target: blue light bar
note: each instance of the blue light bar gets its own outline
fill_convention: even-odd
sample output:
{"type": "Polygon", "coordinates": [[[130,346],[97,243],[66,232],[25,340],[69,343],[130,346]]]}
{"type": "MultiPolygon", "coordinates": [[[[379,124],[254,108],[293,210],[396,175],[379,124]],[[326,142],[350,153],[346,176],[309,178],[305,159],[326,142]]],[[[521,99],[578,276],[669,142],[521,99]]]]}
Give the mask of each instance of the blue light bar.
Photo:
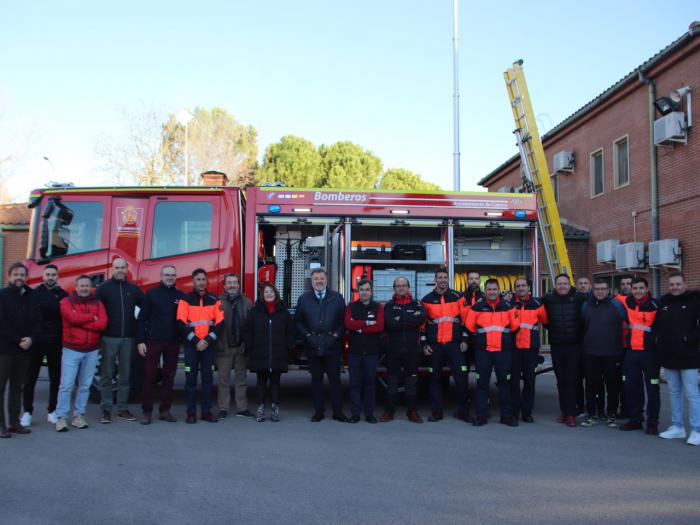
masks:
{"type": "Polygon", "coordinates": [[[281,206],[279,205],[268,205],[268,212],[271,213],[276,214],[281,212],[281,206]]]}
{"type": "Polygon", "coordinates": [[[515,211],[515,215],[514,213],[515,218],[525,218],[526,216],[526,212],[522,210],[515,211]]]}

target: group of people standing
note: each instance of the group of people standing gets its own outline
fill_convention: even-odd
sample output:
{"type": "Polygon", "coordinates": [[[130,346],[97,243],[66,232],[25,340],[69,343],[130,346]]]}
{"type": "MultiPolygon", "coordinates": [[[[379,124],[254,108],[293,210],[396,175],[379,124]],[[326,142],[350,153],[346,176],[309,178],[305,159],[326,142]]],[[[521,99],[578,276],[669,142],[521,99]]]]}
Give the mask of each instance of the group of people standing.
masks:
{"type": "Polygon", "coordinates": [[[540,299],[533,297],[525,277],[515,281],[515,294],[502,292],[496,279],[487,280],[482,292],[479,273],[470,272],[465,294],[451,290],[446,269],[435,272],[435,289],[419,300],[412,296],[408,279],[397,277],[392,298],[383,305],[373,299],[373,282],[362,279],[356,286],[358,299],[347,304],[341,295],[329,288],[327,273],[319,268],[311,271],[311,289],[299,298],[293,318],[273,283],[262,284],[256,304],[242,294],[238,274],[225,275],[222,296],[209,293],[205,269],[192,272],[192,291],[186,294],[176,288],[177,270],[171,265],[162,266],[160,283],[145,294],[127,279],[127,263],[122,259],[113,260],[112,277],[93,290],[89,276],[80,275],[70,296],[58,284],[58,267],[46,265],[42,283],[33,290],[26,285],[27,269],[19,262],[9,268],[9,283],[0,296],[0,437],[29,433],[32,421],[34,389],[44,357],[48,365],[50,384],[48,419],[60,433],[68,430],[72,388],[78,383],[70,427],[87,428],[85,413],[90,389],[99,363],[102,424],[112,422],[115,384],[117,420],[136,421],[129,409],[130,377],[135,349],[144,359],[141,424],[148,425],[153,421],[155,383],[162,382],[158,420],[177,422],[171,411],[173,384],[182,347],[185,361],[186,423],[197,423],[198,380],[201,376],[200,420],[214,423],[229,416],[233,370],[236,416],[280,421],[280,378],[288,369],[289,354],[296,340],[301,337],[312,377],[313,423],[325,419],[324,377],[328,378],[333,419],[342,422],[390,422],[395,416],[399,380],[403,373],[408,421],[423,423],[415,402],[420,354],[426,355],[430,374],[430,423],[443,420],[444,367],[449,366],[456,389],[456,418],[480,427],[488,423],[490,380],[495,370],[499,395],[500,424],[532,423],[541,326],[547,327],[559,397],[561,423],[577,427],[577,416],[586,413],[581,426],[593,426],[602,418],[614,428],[621,410],[628,418],[621,430],[645,429],[650,434],[658,434],[660,365],[665,367],[671,398],[672,426],[661,437],[686,438],[681,390],[689,401],[691,433],[687,443],[700,445],[700,396],[698,392],[700,305],[697,294],[687,291],[682,273],[669,276],[669,294],[652,300],[644,278],[623,279],[620,294],[613,298],[607,281],[580,279],[576,290],[567,275],[556,276],[554,291],[540,299]],[[340,379],[345,331],[349,345],[351,417],[344,415],[340,379]],[[375,383],[381,353],[386,355],[388,390],[383,414],[377,419],[375,383]],[[246,371],[257,374],[257,408],[254,414],[247,407],[246,371]],[[474,363],[477,377],[475,417],[471,416],[467,374],[474,363]],[[213,412],[213,367],[218,368],[217,413],[213,412]],[[4,391],[9,381],[8,422],[4,409],[4,391]]]}

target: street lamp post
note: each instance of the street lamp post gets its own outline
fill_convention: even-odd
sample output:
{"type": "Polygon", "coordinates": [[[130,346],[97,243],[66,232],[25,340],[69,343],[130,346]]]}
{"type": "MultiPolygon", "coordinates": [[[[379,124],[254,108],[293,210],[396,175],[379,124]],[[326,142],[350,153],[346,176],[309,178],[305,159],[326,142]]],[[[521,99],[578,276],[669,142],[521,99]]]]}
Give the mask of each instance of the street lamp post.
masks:
{"type": "Polygon", "coordinates": [[[460,165],[460,148],[459,97],[458,51],[459,46],[458,13],[459,0],[453,0],[453,122],[453,139],[454,143],[453,158],[453,191],[460,191],[461,182],[460,165]]]}
{"type": "Polygon", "coordinates": [[[188,139],[188,126],[189,122],[193,119],[193,116],[188,110],[184,109],[176,115],[176,118],[179,123],[185,127],[185,182],[186,186],[190,186],[189,167],[188,139]]]}

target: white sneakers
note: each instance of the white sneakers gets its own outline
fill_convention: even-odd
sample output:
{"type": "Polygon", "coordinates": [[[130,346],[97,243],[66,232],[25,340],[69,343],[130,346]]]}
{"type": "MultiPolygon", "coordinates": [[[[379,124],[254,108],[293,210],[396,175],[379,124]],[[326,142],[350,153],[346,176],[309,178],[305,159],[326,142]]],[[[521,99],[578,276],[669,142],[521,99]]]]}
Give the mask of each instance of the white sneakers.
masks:
{"type": "Polygon", "coordinates": [[[51,424],[56,424],[58,419],[55,413],[55,411],[53,412],[48,413],[47,418],[47,422],[51,424]]]}
{"type": "Polygon", "coordinates": [[[30,427],[32,422],[32,414],[28,412],[24,412],[21,417],[20,420],[20,424],[24,427],[30,427]]]}
{"type": "Polygon", "coordinates": [[[670,426],[667,430],[659,434],[659,437],[665,439],[682,439],[686,438],[686,432],[684,428],[675,426],[670,426]]]}
{"type": "MultiPolygon", "coordinates": [[[[667,430],[659,434],[659,437],[666,439],[686,439],[686,432],[684,428],[675,426],[670,426],[667,430]]],[[[686,442],[689,446],[690,445],[700,446],[700,431],[691,431],[690,435],[686,442]]]]}
{"type": "Polygon", "coordinates": [[[700,446],[700,432],[698,431],[692,431],[686,443],[690,445],[700,446]]]}

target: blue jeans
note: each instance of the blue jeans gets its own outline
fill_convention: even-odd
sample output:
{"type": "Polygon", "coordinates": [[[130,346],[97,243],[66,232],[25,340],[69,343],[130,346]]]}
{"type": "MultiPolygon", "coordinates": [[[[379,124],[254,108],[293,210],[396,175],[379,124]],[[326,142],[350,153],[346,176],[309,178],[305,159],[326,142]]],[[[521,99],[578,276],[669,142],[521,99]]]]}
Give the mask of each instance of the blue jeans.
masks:
{"type": "Polygon", "coordinates": [[[91,383],[96,370],[99,356],[99,350],[88,352],[79,352],[63,347],[61,365],[61,378],[58,395],[58,401],[56,412],[56,417],[67,417],[70,410],[71,394],[77,377],[78,385],[73,415],[81,415],[85,414],[91,383]]]}
{"type": "Polygon", "coordinates": [[[691,431],[700,432],[700,390],[698,387],[698,369],[665,369],[665,374],[668,385],[671,410],[672,425],[681,428],[685,428],[684,421],[684,415],[682,393],[684,392],[688,400],[689,410],[689,416],[691,431]]]}

